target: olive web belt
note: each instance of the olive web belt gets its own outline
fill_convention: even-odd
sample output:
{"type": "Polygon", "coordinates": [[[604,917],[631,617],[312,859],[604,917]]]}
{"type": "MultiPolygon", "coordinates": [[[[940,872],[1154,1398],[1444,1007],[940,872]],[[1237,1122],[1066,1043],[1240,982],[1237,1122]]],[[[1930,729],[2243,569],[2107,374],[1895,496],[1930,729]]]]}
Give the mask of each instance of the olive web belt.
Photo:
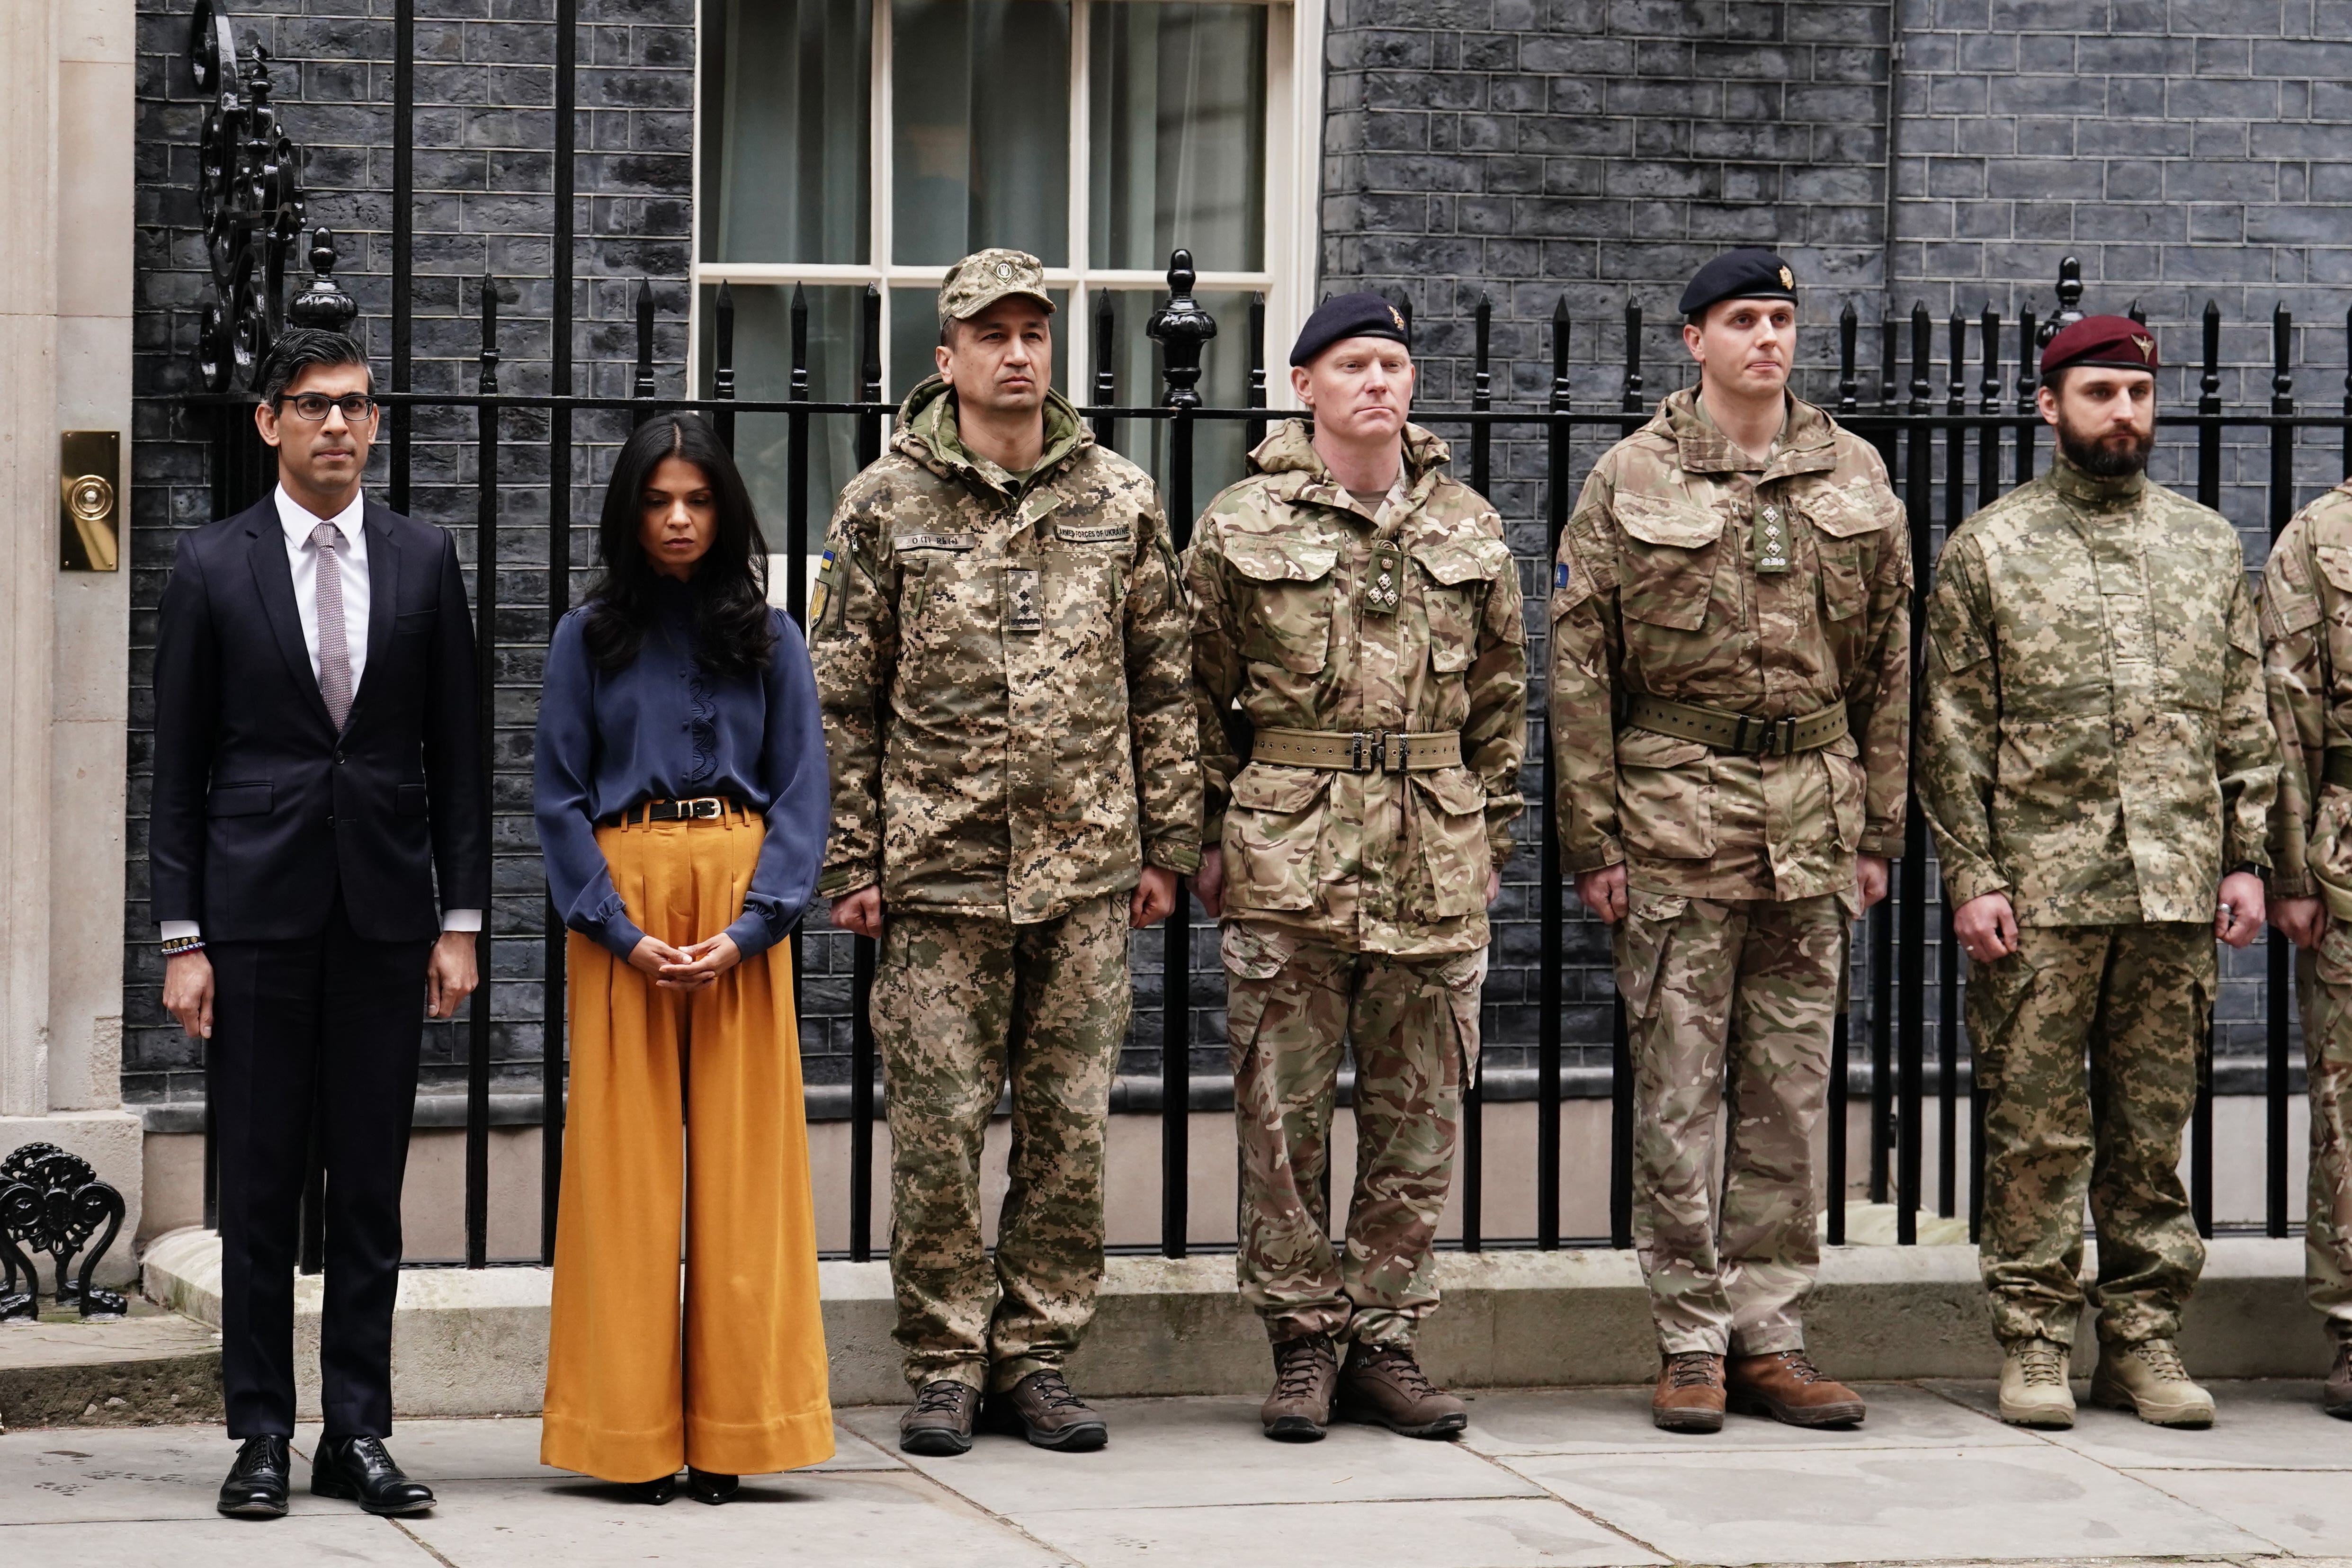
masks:
{"type": "Polygon", "coordinates": [[[1252,762],[1360,773],[1424,771],[1462,765],[1459,731],[1335,731],[1272,728],[1256,731],[1252,751],[1252,762]]]}
{"type": "Polygon", "coordinates": [[[1674,738],[1703,743],[1720,751],[1758,755],[1789,755],[1827,746],[1850,733],[1843,700],[1803,715],[1774,719],[1729,712],[1641,694],[1633,698],[1625,725],[1674,738]]]}

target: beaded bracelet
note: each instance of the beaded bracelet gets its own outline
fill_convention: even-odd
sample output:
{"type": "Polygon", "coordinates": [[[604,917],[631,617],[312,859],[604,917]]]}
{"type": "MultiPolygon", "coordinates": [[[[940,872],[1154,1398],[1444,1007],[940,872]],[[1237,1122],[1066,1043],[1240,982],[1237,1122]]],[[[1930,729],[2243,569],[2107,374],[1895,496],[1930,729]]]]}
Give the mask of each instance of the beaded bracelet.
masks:
{"type": "Polygon", "coordinates": [[[167,959],[204,950],[205,943],[202,936],[192,936],[163,941],[161,945],[161,952],[167,959]]]}

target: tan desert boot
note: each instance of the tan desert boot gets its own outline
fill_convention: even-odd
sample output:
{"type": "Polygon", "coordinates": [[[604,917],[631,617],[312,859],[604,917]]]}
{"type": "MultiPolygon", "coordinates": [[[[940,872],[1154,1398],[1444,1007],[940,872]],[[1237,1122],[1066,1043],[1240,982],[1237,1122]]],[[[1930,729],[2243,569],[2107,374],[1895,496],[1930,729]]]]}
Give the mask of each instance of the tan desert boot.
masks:
{"type": "Polygon", "coordinates": [[[2212,1396],[2189,1378],[2171,1340],[2152,1339],[2129,1344],[2104,1344],[2090,1392],[2093,1403],[2134,1412],[2143,1420],[2158,1426],[2203,1429],[2214,1422],[2212,1396]]]}
{"type": "Polygon", "coordinates": [[[2004,1423],[2044,1429],[2068,1429],[2074,1426],[2076,1407],[2068,1381],[2069,1347],[2039,1338],[2023,1341],[2007,1350],[2000,1377],[1999,1402],[2000,1417],[2004,1423]]]}
{"type": "Polygon", "coordinates": [[[1685,1352],[1665,1354],[1653,1394],[1652,1410],[1654,1425],[1666,1431],[1705,1434],[1718,1432],[1724,1424],[1726,1396],[1723,1356],[1703,1352],[1685,1352]]]}

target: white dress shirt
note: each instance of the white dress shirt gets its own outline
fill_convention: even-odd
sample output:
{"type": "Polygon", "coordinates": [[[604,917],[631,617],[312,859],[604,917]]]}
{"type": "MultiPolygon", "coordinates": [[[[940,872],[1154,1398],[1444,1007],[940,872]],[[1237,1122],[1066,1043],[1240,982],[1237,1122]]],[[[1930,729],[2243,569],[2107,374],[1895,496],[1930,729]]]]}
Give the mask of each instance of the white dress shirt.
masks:
{"type": "MultiPolygon", "coordinates": [[[[319,679],[320,652],[317,595],[318,548],[312,537],[320,521],[331,521],[343,536],[338,563],[352,701],[358,700],[366,661],[371,604],[369,568],[362,496],[356,492],[348,506],[331,519],[321,519],[300,506],[281,485],[275,489],[274,500],[287,549],[295,600],[314,683],[319,679]]],[[[478,931],[483,925],[480,910],[446,910],[442,920],[443,931],[478,931]]],[[[169,942],[200,935],[200,924],[194,921],[161,921],[161,939],[169,942]]]]}

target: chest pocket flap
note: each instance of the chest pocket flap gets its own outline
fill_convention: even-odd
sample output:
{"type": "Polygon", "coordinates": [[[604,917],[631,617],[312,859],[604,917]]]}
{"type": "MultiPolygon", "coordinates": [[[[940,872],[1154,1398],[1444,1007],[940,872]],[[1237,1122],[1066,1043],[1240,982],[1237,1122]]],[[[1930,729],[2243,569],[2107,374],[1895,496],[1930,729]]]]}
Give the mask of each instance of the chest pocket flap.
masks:
{"type": "Polygon", "coordinates": [[[1263,583],[1314,582],[1327,575],[1335,565],[1339,552],[1336,545],[1293,542],[1265,535],[1236,535],[1224,542],[1224,555],[1234,570],[1244,576],[1263,583]]]}
{"type": "Polygon", "coordinates": [[[1411,555],[1435,582],[1451,586],[1475,582],[1492,582],[1511,565],[1508,549],[1501,541],[1479,535],[1466,539],[1440,541],[1412,546],[1411,555]]]}
{"type": "Polygon", "coordinates": [[[1723,514],[1695,500],[1620,492],[1614,509],[1615,521],[1633,543],[1622,550],[1619,590],[1620,611],[1630,619],[1674,630],[1695,631],[1704,625],[1712,591],[1717,542],[1725,528],[1723,514]]]}
{"type": "Polygon", "coordinates": [[[1622,531],[1643,543],[1688,550],[1701,549],[1716,542],[1724,529],[1723,514],[1696,501],[1673,497],[1659,497],[1621,490],[1614,499],[1613,514],[1622,531]]]}
{"type": "Polygon", "coordinates": [[[1858,479],[1838,486],[1825,486],[1800,500],[1799,508],[1815,529],[1832,537],[1848,538],[1877,531],[1885,525],[1893,500],[1866,479],[1858,479]]]}
{"type": "Polygon", "coordinates": [[[2319,545],[2315,552],[2321,572],[2334,587],[2342,592],[2352,594],[2352,550],[2341,545],[2319,545]]]}

